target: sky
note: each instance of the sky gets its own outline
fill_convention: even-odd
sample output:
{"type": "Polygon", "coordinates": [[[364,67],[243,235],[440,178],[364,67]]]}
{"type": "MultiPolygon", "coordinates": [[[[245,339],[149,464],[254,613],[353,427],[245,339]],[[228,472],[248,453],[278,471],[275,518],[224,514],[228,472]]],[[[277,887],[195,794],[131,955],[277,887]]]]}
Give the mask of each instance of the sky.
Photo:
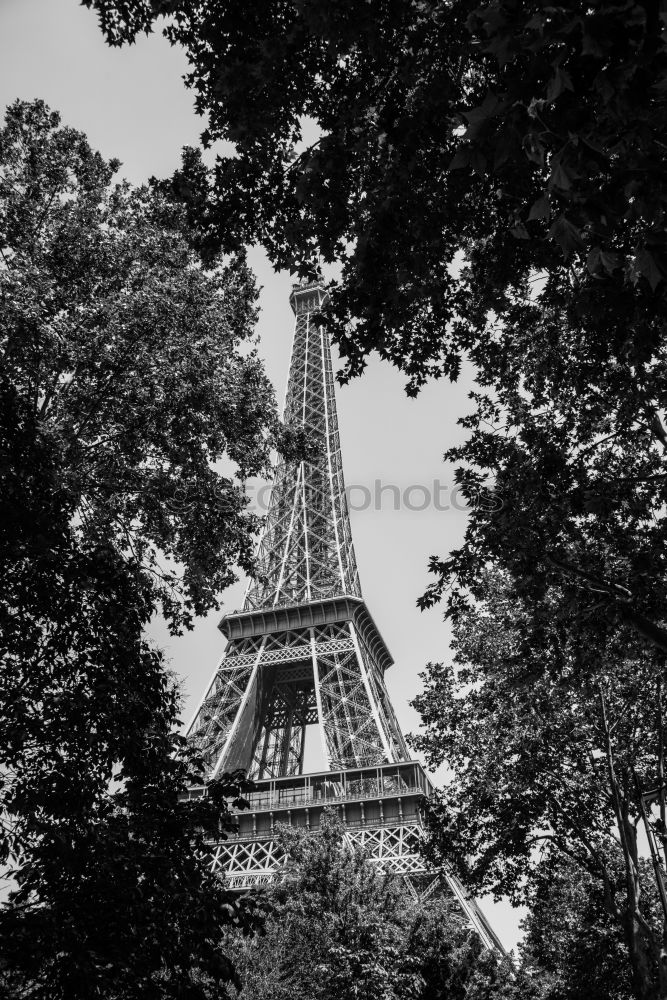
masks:
{"type": "MultiPolygon", "coordinates": [[[[419,673],[427,663],[448,660],[450,632],[439,609],[421,613],[414,602],[428,584],[427,562],[430,555],[443,555],[461,543],[467,516],[452,492],[454,469],[443,461],[443,452],[463,437],[456,419],[469,411],[469,372],[456,384],[442,381],[429,383],[415,400],[404,395],[404,378],[387,363],[372,358],[363,376],[337,391],[344,472],[350,498],[352,530],[365,600],[396,662],[385,677],[399,722],[406,733],[418,730],[420,718],[408,702],[420,691],[419,673]]],[[[205,122],[194,114],[192,96],[181,81],[187,67],[183,54],[157,34],[139,38],[134,46],[114,50],[104,45],[95,14],[79,6],[78,0],[0,0],[0,108],[17,98],[42,98],[61,113],[65,123],[86,133],[92,145],[106,157],[122,160],[120,174],[137,184],[152,176],[167,176],[178,166],[182,146],[196,145],[205,122]]],[[[260,351],[281,404],[284,396],[294,319],[288,301],[292,281],[288,272],[275,273],[261,248],[251,248],[249,258],[260,286],[260,351]]],[[[200,620],[193,632],[173,639],[157,621],[151,631],[183,683],[186,721],[199,700],[224,650],[224,640],[217,627],[221,611],[200,620]]],[[[506,903],[481,902],[506,948],[514,945],[518,937],[518,916],[506,903]]],[[[246,582],[242,580],[221,595],[222,612],[241,608],[246,582]]]]}

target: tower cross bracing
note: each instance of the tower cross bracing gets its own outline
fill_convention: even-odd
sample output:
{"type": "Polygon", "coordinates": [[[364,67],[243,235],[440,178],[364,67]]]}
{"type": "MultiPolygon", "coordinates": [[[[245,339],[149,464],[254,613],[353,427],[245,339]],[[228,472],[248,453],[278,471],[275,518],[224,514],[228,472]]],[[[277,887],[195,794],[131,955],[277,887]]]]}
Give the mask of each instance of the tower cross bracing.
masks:
{"type": "Polygon", "coordinates": [[[219,625],[227,639],[227,647],[188,729],[189,740],[202,751],[210,780],[222,772],[243,769],[256,783],[249,812],[240,812],[238,836],[212,847],[212,864],[240,891],[275,878],[283,864],[273,831],[278,821],[317,830],[324,808],[335,808],[345,822],[348,841],[368,847],[376,863],[402,874],[413,893],[423,896],[442,884],[460,901],[462,912],[491,947],[499,945],[481,912],[450,873],[430,870],[419,853],[421,830],[420,801],[432,790],[420,764],[411,760],[385,686],[384,673],[393,661],[362,597],[346,500],[329,337],[318,318],[327,296],[320,281],[295,286],[289,299],[296,319],[284,414],[285,424],[306,431],[309,457],[301,462],[278,461],[267,515],[258,550],[256,578],[249,585],[242,610],[225,616],[219,625]],[[324,771],[304,775],[306,729],[315,726],[319,732],[324,771]]]}

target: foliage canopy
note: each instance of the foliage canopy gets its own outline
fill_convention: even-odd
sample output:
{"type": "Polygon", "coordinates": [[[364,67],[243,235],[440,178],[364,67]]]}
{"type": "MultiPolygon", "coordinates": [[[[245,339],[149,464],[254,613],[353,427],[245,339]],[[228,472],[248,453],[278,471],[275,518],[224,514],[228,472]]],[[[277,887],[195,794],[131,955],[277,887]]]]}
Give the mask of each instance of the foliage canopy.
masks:
{"type": "Polygon", "coordinates": [[[621,620],[663,650],[667,649],[665,573],[665,480],[661,464],[667,442],[665,356],[666,235],[664,167],[667,52],[666,27],[661,5],[630,2],[563,4],[434,0],[290,3],[273,0],[251,14],[234,2],[89,0],[110,44],[124,44],[159,23],[168,39],[186,50],[197,109],[208,119],[203,141],[232,140],[237,153],[207,172],[193,150],[167,187],[183,201],[206,251],[260,239],[280,266],[307,269],[319,257],[342,265],[341,279],[332,286],[328,321],[347,362],[346,376],[360,372],[373,349],[405,371],[413,392],[432,374],[457,378],[462,358],[473,360],[481,390],[466,426],[475,432],[469,446],[453,456],[467,463],[460,474],[474,501],[481,483],[498,481],[506,506],[500,517],[476,508],[464,550],[449,559],[432,560],[436,580],[424,601],[427,605],[455,586],[454,601],[472,591],[489,558],[511,572],[521,588],[567,582],[562,593],[602,626],[601,647],[621,620]],[[320,136],[306,151],[299,148],[305,117],[316,124],[320,136]]]}
{"type": "MultiPolygon", "coordinates": [[[[484,598],[458,618],[454,632],[455,666],[429,665],[425,674],[426,690],[414,701],[426,725],[425,733],[413,738],[414,747],[424,752],[431,768],[447,764],[451,777],[431,807],[432,849],[456,866],[465,883],[477,890],[491,890],[532,906],[543,892],[552,867],[566,866],[590,887],[591,907],[599,906],[599,924],[624,941],[635,996],[646,999],[664,995],[665,971],[661,958],[664,927],[654,876],[644,856],[640,791],[659,787],[664,771],[664,686],[662,665],[636,641],[633,647],[622,632],[609,642],[600,661],[589,654],[587,628],[562,627],[560,595],[532,595],[519,600],[510,581],[499,572],[488,572],[483,580],[484,598]]],[[[664,820],[655,815],[655,827],[660,837],[664,820]]]]}
{"type": "Polygon", "coordinates": [[[312,1000],[338,1000],[342,997],[378,1000],[499,1000],[513,980],[508,967],[484,950],[474,932],[466,926],[455,900],[435,897],[431,902],[417,905],[399,876],[381,873],[364,852],[347,844],[343,823],[326,813],[322,828],[314,833],[284,826],[279,835],[286,855],[285,878],[268,889],[262,900],[268,911],[265,936],[242,939],[237,931],[229,935],[229,946],[244,984],[238,1000],[285,1000],[296,995],[312,1000]]]}
{"type": "Polygon", "coordinates": [[[658,5],[628,2],[564,4],[422,0],[308,3],[273,0],[248,14],[243,4],[202,0],[84,0],[97,11],[106,40],[118,46],[160,23],[168,40],[185,48],[197,109],[208,119],[203,141],[232,140],[239,156],[218,161],[207,189],[203,175],[180,176],[182,194],[196,212],[212,247],[231,239],[262,239],[282,266],[311,263],[317,255],[344,262],[343,279],[332,300],[337,334],[356,372],[372,347],[400,364],[420,383],[430,370],[455,372],[460,351],[479,342],[479,320],[490,307],[501,316],[512,310],[532,272],[546,272],[548,297],[567,298],[569,316],[607,333],[608,349],[659,338],[665,284],[663,137],[665,129],[665,25],[658,5]],[[322,135],[308,150],[297,152],[304,115],[315,122],[322,135]],[[446,267],[463,248],[469,265],[462,280],[446,267]],[[355,319],[353,334],[342,328],[347,318],[355,319]]]}
{"type": "Polygon", "coordinates": [[[0,481],[1,651],[0,694],[0,785],[2,792],[0,861],[16,879],[8,904],[0,913],[3,971],[9,991],[37,998],[210,996],[196,981],[200,973],[217,986],[229,981],[233,967],[218,947],[221,927],[252,922],[253,906],[236,900],[208,870],[202,856],[204,837],[233,825],[225,800],[240,793],[239,776],[228,777],[199,801],[180,801],[181,791],[201,779],[201,763],[177,733],[180,697],[160,655],[143,637],[145,626],[161,606],[175,631],[214,602],[216,592],[234,578],[234,563],[249,568],[254,522],[247,515],[241,476],[265,468],[277,426],[272,392],[252,348],[255,290],[243,263],[204,266],[191,244],[182,209],[156,193],[111,182],[117,163],[108,163],[40,101],[10,105],[0,137],[0,481]],[[237,475],[222,475],[215,466],[225,455],[237,475]]]}

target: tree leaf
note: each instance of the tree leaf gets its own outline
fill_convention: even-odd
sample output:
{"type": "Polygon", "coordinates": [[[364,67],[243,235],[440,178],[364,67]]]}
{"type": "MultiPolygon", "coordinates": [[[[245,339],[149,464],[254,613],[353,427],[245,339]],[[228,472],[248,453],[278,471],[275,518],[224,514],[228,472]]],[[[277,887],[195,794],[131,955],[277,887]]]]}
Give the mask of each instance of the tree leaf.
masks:
{"type": "Polygon", "coordinates": [[[559,245],[566,259],[575,251],[582,249],[584,245],[579,229],[572,223],[567,218],[564,214],[561,214],[552,225],[549,230],[549,234],[559,245]]]}
{"type": "Polygon", "coordinates": [[[550,198],[546,192],[532,204],[528,217],[528,220],[548,219],[551,213],[550,198]]]}
{"type": "Polygon", "coordinates": [[[637,271],[647,279],[654,292],[660,282],[664,280],[665,276],[662,268],[656,256],[647,249],[643,249],[634,257],[634,263],[637,271]]]}

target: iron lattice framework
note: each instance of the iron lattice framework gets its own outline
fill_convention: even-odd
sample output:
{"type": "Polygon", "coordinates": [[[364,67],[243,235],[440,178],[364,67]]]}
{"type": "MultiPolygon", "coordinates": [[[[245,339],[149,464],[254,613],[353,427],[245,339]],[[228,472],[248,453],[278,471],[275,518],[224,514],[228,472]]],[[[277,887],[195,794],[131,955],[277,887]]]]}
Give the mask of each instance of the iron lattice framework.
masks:
{"type": "Polygon", "coordinates": [[[408,760],[408,752],[386,691],[383,672],[392,661],[361,596],[345,493],[329,337],[314,320],[326,296],[319,284],[296,287],[291,296],[296,322],[285,409],[285,423],[306,430],[311,461],[278,463],[266,522],[258,553],[258,576],[248,589],[243,611],[225,618],[220,626],[229,639],[228,647],[188,732],[209,763],[211,776],[240,766],[256,779],[301,773],[306,725],[319,724],[324,759],[330,768],[351,767],[408,760]]]}
{"type": "Polygon", "coordinates": [[[316,285],[295,289],[291,297],[296,321],[285,408],[284,421],[289,427],[303,427],[317,456],[315,461],[298,464],[281,462],[277,467],[268,515],[258,554],[260,582],[251,584],[246,598],[245,609],[295,605],[345,594],[360,597],[361,593],[347,509],[335,399],[329,335],[311,319],[324,303],[324,291],[316,285]]]}
{"type": "Polygon", "coordinates": [[[229,643],[189,728],[188,737],[204,754],[210,780],[222,772],[242,768],[258,783],[251,797],[251,813],[240,813],[238,837],[212,846],[212,864],[240,891],[274,878],[283,863],[273,834],[276,821],[317,830],[324,807],[337,808],[346,824],[348,841],[371,848],[373,860],[402,874],[413,892],[422,896],[445,884],[489,946],[499,945],[474,901],[467,898],[451,874],[429,870],[417,849],[422,829],[418,803],[431,789],[420,765],[411,761],[388,696],[383,674],[393,661],[362,598],[345,494],[329,337],[316,319],[326,298],[318,282],[294,287],[290,299],[296,321],[284,416],[286,424],[306,430],[310,459],[299,463],[280,462],[276,469],[270,504],[258,552],[258,576],[248,589],[242,611],[226,616],[219,625],[229,643]],[[318,726],[326,772],[318,775],[303,775],[307,726],[318,726]]]}

